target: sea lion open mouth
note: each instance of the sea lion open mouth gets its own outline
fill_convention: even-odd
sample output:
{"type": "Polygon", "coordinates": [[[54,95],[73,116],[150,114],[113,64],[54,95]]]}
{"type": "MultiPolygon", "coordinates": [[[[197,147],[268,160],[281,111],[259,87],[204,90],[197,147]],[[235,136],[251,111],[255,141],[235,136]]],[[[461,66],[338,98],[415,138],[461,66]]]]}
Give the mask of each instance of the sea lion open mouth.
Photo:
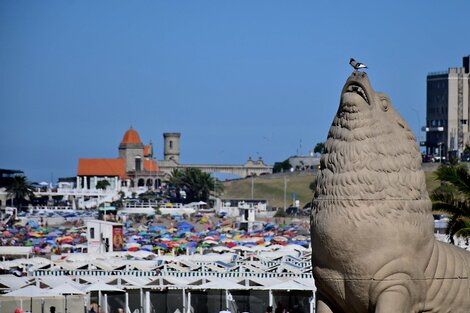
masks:
{"type": "Polygon", "coordinates": [[[356,93],[361,96],[364,100],[365,102],[369,104],[369,100],[365,91],[362,86],[359,85],[354,83],[351,83],[351,84],[347,86],[347,88],[345,92],[352,92],[356,93]]]}

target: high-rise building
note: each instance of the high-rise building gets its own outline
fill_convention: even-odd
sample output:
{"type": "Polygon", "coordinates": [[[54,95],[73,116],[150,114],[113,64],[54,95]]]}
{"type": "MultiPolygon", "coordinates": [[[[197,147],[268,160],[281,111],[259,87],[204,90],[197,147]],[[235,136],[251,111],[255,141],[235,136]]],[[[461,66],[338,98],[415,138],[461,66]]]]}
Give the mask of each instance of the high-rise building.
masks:
{"type": "Polygon", "coordinates": [[[470,132],[469,127],[470,105],[470,55],[463,57],[463,66],[456,68],[449,68],[447,72],[429,73],[427,77],[426,123],[426,154],[435,157],[445,158],[452,156],[460,157],[466,146],[470,146],[470,132]]]}

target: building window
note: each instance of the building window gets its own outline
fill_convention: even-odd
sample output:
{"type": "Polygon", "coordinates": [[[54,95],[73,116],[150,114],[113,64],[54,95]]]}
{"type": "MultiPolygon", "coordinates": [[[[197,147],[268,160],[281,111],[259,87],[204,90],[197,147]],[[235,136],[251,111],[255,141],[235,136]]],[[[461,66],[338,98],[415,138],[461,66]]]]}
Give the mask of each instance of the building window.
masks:
{"type": "Polygon", "coordinates": [[[141,158],[139,157],[138,156],[135,160],[135,170],[137,171],[141,171],[141,158]]]}
{"type": "Polygon", "coordinates": [[[90,230],[90,239],[94,239],[95,237],[95,231],[94,227],[91,227],[90,230]]]}
{"type": "Polygon", "coordinates": [[[172,149],[173,149],[173,142],[171,139],[169,142],[169,148],[172,149]]]}

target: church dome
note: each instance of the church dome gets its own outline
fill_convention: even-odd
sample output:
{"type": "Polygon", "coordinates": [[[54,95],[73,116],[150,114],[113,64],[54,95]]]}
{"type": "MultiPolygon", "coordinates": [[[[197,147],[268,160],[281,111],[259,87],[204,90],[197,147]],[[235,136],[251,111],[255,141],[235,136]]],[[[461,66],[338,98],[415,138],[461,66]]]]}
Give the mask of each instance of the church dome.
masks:
{"type": "Polygon", "coordinates": [[[122,139],[121,144],[142,144],[138,133],[132,127],[128,130],[127,130],[122,139]]]}

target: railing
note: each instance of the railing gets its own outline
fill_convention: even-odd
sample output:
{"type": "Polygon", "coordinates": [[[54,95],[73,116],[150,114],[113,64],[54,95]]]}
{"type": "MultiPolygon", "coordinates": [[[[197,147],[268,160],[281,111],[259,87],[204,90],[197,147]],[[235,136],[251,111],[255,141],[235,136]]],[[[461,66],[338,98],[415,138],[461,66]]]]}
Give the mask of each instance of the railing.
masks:
{"type": "Polygon", "coordinates": [[[100,270],[34,270],[31,275],[33,277],[56,276],[101,276],[99,277],[120,276],[147,277],[154,277],[158,276],[164,277],[187,278],[207,277],[226,278],[309,278],[307,279],[313,278],[312,273],[272,272],[222,272],[200,271],[192,272],[170,271],[162,271],[154,270],[150,271],[128,270],[112,270],[108,271],[100,270]]]}
{"type": "Polygon", "coordinates": [[[44,191],[40,190],[34,192],[35,195],[54,195],[58,194],[71,195],[115,195],[117,191],[113,190],[91,189],[76,189],[58,188],[54,188],[52,189],[48,189],[44,191]]]}

